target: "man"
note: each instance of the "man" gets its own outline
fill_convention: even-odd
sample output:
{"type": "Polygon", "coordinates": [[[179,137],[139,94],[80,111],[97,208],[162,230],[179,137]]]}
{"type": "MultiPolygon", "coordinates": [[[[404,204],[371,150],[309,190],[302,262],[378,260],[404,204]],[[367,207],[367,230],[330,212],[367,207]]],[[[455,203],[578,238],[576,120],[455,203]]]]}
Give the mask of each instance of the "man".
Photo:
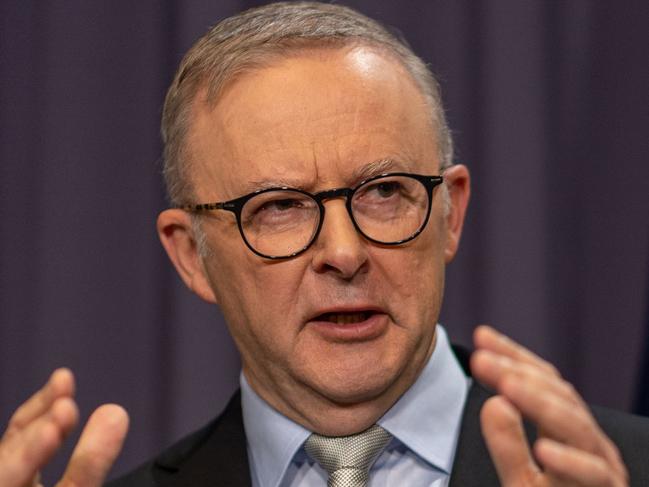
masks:
{"type": "MultiPolygon", "coordinates": [[[[468,169],[452,163],[452,145],[435,82],[423,63],[401,42],[376,23],[345,7],[311,3],[290,3],[265,6],[222,21],[197,43],[184,59],[167,96],[163,118],[166,181],[174,207],[160,214],[157,225],[162,243],[185,284],[202,298],[220,306],[242,358],[241,390],[217,419],[115,484],[119,486],[287,485],[391,485],[621,486],[629,483],[625,459],[633,486],[648,484],[649,425],[642,419],[598,411],[604,432],[580,397],[550,365],[488,327],[477,328],[470,369],[461,351],[455,356],[437,320],[442,300],[445,267],[457,251],[470,190],[468,169]],[[522,416],[538,429],[538,436],[522,423],[522,416]],[[478,381],[497,391],[491,397],[478,381]],[[344,450],[344,460],[337,459],[335,450],[344,450]]],[[[48,384],[16,412],[0,445],[0,486],[37,484],[37,473],[76,422],[73,378],[67,370],[56,371],[48,384]]],[[[60,485],[100,485],[119,450],[127,428],[127,416],[120,407],[107,404],[93,414],[60,485]]]]}

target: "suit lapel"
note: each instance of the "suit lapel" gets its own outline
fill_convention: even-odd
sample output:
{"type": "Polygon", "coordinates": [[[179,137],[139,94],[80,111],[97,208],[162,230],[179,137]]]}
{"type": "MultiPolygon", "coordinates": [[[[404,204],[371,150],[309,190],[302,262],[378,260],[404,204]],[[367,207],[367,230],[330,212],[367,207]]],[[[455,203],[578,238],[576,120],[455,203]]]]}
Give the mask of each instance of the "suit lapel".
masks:
{"type": "MultiPolygon", "coordinates": [[[[240,391],[231,400],[222,415],[204,428],[186,438],[155,459],[152,472],[156,487],[205,487],[226,486],[251,487],[246,441],[241,409],[240,391]]],[[[449,487],[465,487],[475,485],[483,487],[499,486],[497,475],[482,436],[479,421],[479,415],[482,405],[492,394],[474,381],[469,391],[463,417],[454,464],[451,475],[449,487]]],[[[469,370],[468,351],[454,347],[456,355],[465,371],[469,370]]]]}
{"type": "Polygon", "coordinates": [[[178,487],[182,486],[203,487],[228,486],[247,487],[251,486],[246,442],[241,410],[240,393],[236,393],[222,414],[205,428],[190,436],[157,458],[154,463],[153,474],[156,484],[161,487],[178,487]]]}
{"type": "MultiPolygon", "coordinates": [[[[449,487],[463,487],[477,485],[484,487],[500,487],[496,471],[483,438],[480,425],[480,410],[488,398],[494,395],[474,379],[469,391],[463,415],[461,428],[453,467],[450,480],[449,487]]],[[[453,346],[453,350],[466,375],[471,377],[470,364],[471,352],[463,347],[453,346]]],[[[533,442],[536,438],[536,433],[533,425],[524,420],[523,425],[529,441],[533,442]]]]}
{"type": "Polygon", "coordinates": [[[492,394],[474,381],[470,389],[463,415],[462,424],[455,458],[451,475],[449,487],[463,487],[477,485],[482,487],[499,486],[498,477],[482,436],[479,420],[480,409],[484,403],[492,394]]]}

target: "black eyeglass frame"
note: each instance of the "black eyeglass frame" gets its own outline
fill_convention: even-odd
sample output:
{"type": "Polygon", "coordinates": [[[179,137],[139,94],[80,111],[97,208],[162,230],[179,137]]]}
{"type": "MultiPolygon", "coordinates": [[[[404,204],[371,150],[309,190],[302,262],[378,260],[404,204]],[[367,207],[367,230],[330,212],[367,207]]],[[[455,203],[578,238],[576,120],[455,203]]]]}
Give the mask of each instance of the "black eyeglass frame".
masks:
{"type": "Polygon", "coordinates": [[[252,252],[261,257],[273,260],[288,259],[296,256],[307,250],[319,236],[325,217],[325,211],[324,200],[344,197],[346,209],[355,228],[364,238],[371,242],[382,245],[391,246],[401,245],[414,239],[423,231],[427,224],[430,216],[432,205],[432,196],[434,188],[441,184],[444,179],[442,175],[424,175],[401,172],[391,172],[377,175],[364,180],[352,188],[335,188],[319,192],[314,194],[303,190],[290,187],[274,187],[258,190],[228,201],[211,203],[178,205],[175,208],[194,213],[199,213],[204,211],[221,210],[231,211],[235,214],[239,232],[246,245],[252,252]],[[304,195],[314,200],[318,206],[320,212],[318,225],[308,243],[300,249],[290,254],[282,256],[273,256],[264,254],[256,250],[248,241],[242,228],[241,215],[244,206],[252,197],[272,191],[293,191],[304,195]],[[426,215],[418,230],[408,237],[394,242],[383,242],[370,237],[363,232],[354,218],[352,207],[353,194],[360,188],[368,183],[381,178],[397,176],[407,177],[417,180],[425,187],[428,198],[428,205],[426,215]]]}

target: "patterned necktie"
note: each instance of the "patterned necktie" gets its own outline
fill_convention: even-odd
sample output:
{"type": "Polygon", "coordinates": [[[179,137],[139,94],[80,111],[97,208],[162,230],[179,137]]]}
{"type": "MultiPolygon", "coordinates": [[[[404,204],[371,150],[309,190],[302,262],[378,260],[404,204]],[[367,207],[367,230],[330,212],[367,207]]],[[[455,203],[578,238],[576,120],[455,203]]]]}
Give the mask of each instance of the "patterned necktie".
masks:
{"type": "Polygon", "coordinates": [[[364,431],[354,435],[339,437],[327,437],[313,433],[305,443],[305,449],[309,456],[318,462],[328,473],[328,487],[363,487],[367,485],[369,478],[369,469],[381,452],[389,442],[392,436],[377,424],[364,431]]]}

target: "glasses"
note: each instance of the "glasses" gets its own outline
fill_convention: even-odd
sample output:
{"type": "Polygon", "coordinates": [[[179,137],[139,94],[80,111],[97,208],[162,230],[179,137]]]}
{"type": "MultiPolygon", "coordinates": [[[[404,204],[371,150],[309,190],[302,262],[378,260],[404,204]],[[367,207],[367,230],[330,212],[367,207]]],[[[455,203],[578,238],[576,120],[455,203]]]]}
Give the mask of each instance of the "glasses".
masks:
{"type": "Polygon", "coordinates": [[[357,231],[368,240],[381,245],[396,246],[412,240],[420,234],[427,224],[430,215],[433,189],[444,181],[442,176],[430,176],[396,172],[376,176],[363,181],[354,188],[339,188],[322,191],[315,194],[297,189],[282,187],[259,190],[229,201],[215,203],[182,205],[178,207],[187,211],[199,213],[206,211],[219,210],[231,211],[235,214],[240,233],[245,243],[252,252],[267,259],[281,259],[293,257],[307,250],[317,238],[322,227],[325,214],[324,200],[345,197],[347,210],[357,231]]]}

